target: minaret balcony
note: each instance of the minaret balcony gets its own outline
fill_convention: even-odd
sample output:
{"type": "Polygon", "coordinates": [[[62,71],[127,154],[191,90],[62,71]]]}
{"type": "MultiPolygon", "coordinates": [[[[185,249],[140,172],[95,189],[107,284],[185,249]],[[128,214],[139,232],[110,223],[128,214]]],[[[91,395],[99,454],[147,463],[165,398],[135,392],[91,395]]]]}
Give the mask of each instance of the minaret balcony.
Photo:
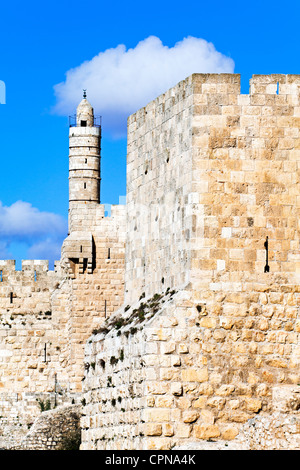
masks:
{"type": "MultiPolygon", "coordinates": [[[[77,115],[75,114],[70,116],[69,117],[69,127],[87,127],[86,125],[86,121],[82,120],[78,124],[77,115]],[[84,123],[85,121],[85,125],[84,123]]],[[[102,116],[98,115],[100,116],[94,116],[93,119],[93,126],[91,127],[99,127],[100,129],[102,122],[102,116]]]]}

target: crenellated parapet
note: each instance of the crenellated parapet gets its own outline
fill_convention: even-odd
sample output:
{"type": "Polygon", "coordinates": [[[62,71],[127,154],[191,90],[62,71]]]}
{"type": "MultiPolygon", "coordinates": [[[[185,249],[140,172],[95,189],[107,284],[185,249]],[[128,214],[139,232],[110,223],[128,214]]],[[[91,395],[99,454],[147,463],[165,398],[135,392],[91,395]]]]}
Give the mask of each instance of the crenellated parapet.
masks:
{"type": "Polygon", "coordinates": [[[6,311],[12,311],[16,313],[40,313],[51,310],[49,306],[50,304],[50,296],[56,287],[59,280],[59,276],[56,270],[53,271],[49,270],[49,262],[45,260],[22,260],[22,270],[17,270],[15,264],[15,260],[0,260],[0,309],[2,314],[6,311]]]}
{"type": "Polygon", "coordinates": [[[49,260],[22,260],[21,265],[21,270],[16,269],[16,260],[0,260],[0,272],[1,272],[8,277],[17,277],[21,278],[25,276],[28,276],[32,274],[35,276],[38,274],[40,275],[44,275],[48,272],[50,276],[53,271],[49,270],[49,260]]]}

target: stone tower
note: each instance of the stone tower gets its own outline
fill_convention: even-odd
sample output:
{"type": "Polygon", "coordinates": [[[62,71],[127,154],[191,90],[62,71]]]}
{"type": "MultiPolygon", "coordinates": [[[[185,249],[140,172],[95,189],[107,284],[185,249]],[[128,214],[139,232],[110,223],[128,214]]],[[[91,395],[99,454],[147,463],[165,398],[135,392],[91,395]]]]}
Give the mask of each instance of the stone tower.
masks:
{"type": "Polygon", "coordinates": [[[69,135],[69,235],[65,253],[70,261],[71,269],[74,275],[75,264],[79,267],[79,273],[87,269],[87,272],[92,273],[95,255],[94,244],[92,233],[92,228],[96,213],[100,203],[100,156],[101,126],[96,121],[93,108],[86,97],[85,90],[83,97],[77,108],[76,118],[70,126],[69,135]]]}
{"type": "Polygon", "coordinates": [[[94,111],[84,92],[84,96],[77,108],[76,121],[76,125],[70,127],[69,138],[69,205],[70,210],[79,203],[100,203],[100,153],[101,127],[95,124],[94,111]]]}
{"type": "MultiPolygon", "coordinates": [[[[77,108],[76,117],[70,122],[69,137],[69,234],[62,246],[62,259],[69,272],[70,277],[74,279],[83,274],[94,274],[94,279],[97,279],[97,272],[102,269],[110,279],[116,275],[115,268],[124,270],[124,241],[119,245],[120,234],[124,235],[125,208],[111,207],[111,217],[105,219],[105,206],[100,203],[100,170],[101,126],[99,117],[95,117],[93,106],[89,103],[84,90],[83,98],[77,108]],[[120,266],[114,260],[118,257],[122,260],[120,266]],[[111,261],[112,273],[107,267],[111,261]]],[[[110,302],[114,294],[103,298],[101,310],[106,313],[115,309],[110,302]]],[[[91,284],[91,278],[88,282],[91,284]]]]}

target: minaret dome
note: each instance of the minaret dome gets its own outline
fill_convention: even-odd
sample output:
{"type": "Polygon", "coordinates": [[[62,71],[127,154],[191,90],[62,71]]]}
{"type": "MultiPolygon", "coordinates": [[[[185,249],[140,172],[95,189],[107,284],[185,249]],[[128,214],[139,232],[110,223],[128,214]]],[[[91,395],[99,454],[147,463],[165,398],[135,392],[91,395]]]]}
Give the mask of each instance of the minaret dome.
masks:
{"type": "Polygon", "coordinates": [[[77,114],[76,112],[77,118],[77,123],[76,121],[77,126],[82,127],[93,127],[94,125],[94,112],[93,108],[89,102],[86,97],[86,92],[84,89],[84,93],[83,98],[79,104],[77,108],[77,114]]]}

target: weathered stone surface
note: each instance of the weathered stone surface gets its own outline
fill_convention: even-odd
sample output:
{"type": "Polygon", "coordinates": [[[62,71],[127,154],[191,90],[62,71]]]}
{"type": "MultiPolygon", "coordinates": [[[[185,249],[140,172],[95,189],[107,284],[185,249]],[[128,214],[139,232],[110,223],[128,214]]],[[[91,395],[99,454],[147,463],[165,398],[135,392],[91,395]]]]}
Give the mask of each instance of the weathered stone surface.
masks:
{"type": "MultiPolygon", "coordinates": [[[[117,341],[111,328],[106,337],[93,338],[86,350],[86,360],[90,363],[100,356],[108,364],[110,351],[124,349],[125,360],[115,373],[109,367],[99,384],[99,373],[86,375],[84,394],[89,398],[89,391],[96,389],[104,396],[107,377],[113,376],[115,388],[129,387],[129,373],[134,362],[152,410],[142,415],[148,423],[164,426],[166,416],[175,433],[144,440],[137,426],[130,425],[132,439],[131,443],[111,424],[111,439],[96,442],[90,429],[82,448],[111,448],[115,446],[143,448],[169,448],[207,439],[230,443],[233,448],[243,430],[251,420],[265,416],[271,424],[278,401],[272,391],[299,382],[299,254],[299,229],[296,216],[300,200],[298,182],[299,138],[299,76],[277,75],[251,77],[250,95],[240,95],[240,76],[221,74],[193,74],[128,118],[128,172],[126,257],[125,262],[125,303],[131,312],[149,307],[149,320],[145,317],[134,334],[126,337],[121,327],[117,341]],[[161,299],[153,312],[154,297],[161,299]],[[166,319],[176,319],[173,327],[166,319]]],[[[135,416],[135,424],[141,419],[141,409],[134,406],[144,403],[143,391],[134,383],[139,392],[134,403],[127,399],[125,409],[135,416]]],[[[298,410],[284,406],[287,417],[297,416],[298,410]]],[[[86,412],[94,413],[96,404],[90,399],[86,412]]],[[[100,418],[109,416],[112,410],[98,413],[100,418]]],[[[297,407],[297,401],[293,393],[289,400],[297,407]]],[[[250,447],[245,440],[237,446],[250,447]]],[[[124,316],[122,308],[117,315],[124,316]]]]}
{"type": "MultiPolygon", "coordinates": [[[[16,272],[11,261],[0,261],[0,305],[1,309],[0,358],[1,416],[15,418],[22,411],[22,423],[38,411],[36,397],[55,397],[58,385],[64,401],[83,400],[82,449],[169,449],[193,445],[205,448],[299,448],[299,400],[297,388],[300,381],[299,273],[300,269],[298,216],[300,200],[299,171],[299,95],[300,77],[296,75],[256,75],[251,78],[249,95],[240,95],[240,76],[233,74],[193,74],[128,118],[127,195],[126,207],[113,206],[110,217],[104,217],[104,207],[98,201],[99,169],[99,132],[88,126],[70,128],[70,175],[71,181],[69,221],[70,234],[62,247],[62,257],[52,274],[43,262],[24,262],[23,272],[16,272]],[[217,442],[204,444],[207,439],[217,442]]],[[[85,108],[87,123],[93,115],[85,108]]]]}

